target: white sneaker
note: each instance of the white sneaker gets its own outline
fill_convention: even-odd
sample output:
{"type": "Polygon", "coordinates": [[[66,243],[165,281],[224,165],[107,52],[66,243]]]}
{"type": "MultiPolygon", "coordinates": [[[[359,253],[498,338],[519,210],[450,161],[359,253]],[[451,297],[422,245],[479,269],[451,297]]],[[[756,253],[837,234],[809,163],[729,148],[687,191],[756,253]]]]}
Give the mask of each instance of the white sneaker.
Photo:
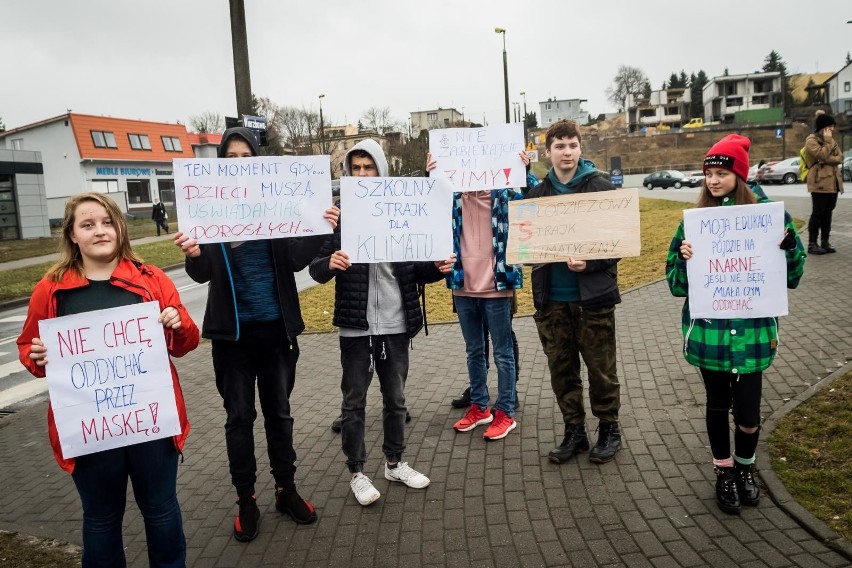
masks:
{"type": "Polygon", "coordinates": [[[353,476],[350,482],[351,489],[359,503],[363,506],[369,505],[380,498],[380,493],[373,485],[370,479],[361,472],[359,472],[353,476]]]}
{"type": "Polygon", "coordinates": [[[390,481],[396,481],[404,483],[409,487],[420,489],[427,487],[430,483],[430,479],[412,468],[405,462],[399,462],[396,468],[389,468],[387,463],[385,463],[385,478],[390,481]]]}

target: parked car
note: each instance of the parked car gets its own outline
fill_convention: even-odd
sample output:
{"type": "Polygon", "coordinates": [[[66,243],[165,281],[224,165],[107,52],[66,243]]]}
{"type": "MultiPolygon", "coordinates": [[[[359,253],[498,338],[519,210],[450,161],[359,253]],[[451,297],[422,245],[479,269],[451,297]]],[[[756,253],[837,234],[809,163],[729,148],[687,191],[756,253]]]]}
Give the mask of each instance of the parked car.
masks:
{"type": "Polygon", "coordinates": [[[683,184],[689,187],[699,187],[705,179],[704,171],[699,170],[686,173],[686,179],[687,183],[683,184]]]}
{"type": "Polygon", "coordinates": [[[701,128],[705,125],[703,118],[699,117],[691,119],[688,123],[683,125],[683,129],[701,128]]]}
{"type": "Polygon", "coordinates": [[[643,184],[647,189],[651,190],[655,187],[661,187],[665,189],[671,187],[678,189],[685,185],[688,185],[687,176],[681,172],[674,170],[664,170],[651,173],[643,179],[643,184]]]}
{"type": "Polygon", "coordinates": [[[841,167],[842,178],[844,182],[852,182],[852,157],[844,158],[844,161],[841,167]]]}
{"type": "Polygon", "coordinates": [[[765,165],[758,170],[756,178],[758,182],[765,183],[779,183],[790,184],[798,182],[800,157],[795,157],[765,165]]]}

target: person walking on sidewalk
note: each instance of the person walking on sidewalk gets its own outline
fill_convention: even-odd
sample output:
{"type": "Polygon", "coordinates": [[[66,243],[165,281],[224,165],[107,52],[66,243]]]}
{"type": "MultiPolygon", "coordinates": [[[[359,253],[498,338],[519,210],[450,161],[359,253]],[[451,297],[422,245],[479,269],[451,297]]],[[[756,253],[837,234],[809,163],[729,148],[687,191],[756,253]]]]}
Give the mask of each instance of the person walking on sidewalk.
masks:
{"type": "Polygon", "coordinates": [[[151,218],[155,221],[157,233],[157,237],[161,235],[161,227],[167,235],[169,231],[167,220],[168,216],[164,205],[156,196],[153,200],[152,214],[151,218]]]}
{"type": "MultiPolygon", "coordinates": [[[[693,255],[692,244],[684,239],[684,225],[680,222],[667,254],[666,277],[672,295],[686,298],[682,312],[683,348],[686,361],[699,368],[706,390],[706,424],[716,477],[716,497],[719,508],[726,513],[739,514],[741,505],[757,506],[761,493],[754,479],[755,452],[759,439],[762,372],[770,366],[776,354],[778,343],[777,318],[709,319],[691,317],[689,308],[687,266],[693,255]],[[735,428],[733,457],[731,453],[729,417],[732,409],[735,428]]],[[[705,179],[701,186],[697,207],[715,207],[769,202],[759,185],[750,188],[746,183],[749,168],[748,152],[750,145],[749,139],[732,133],[712,146],[704,160],[705,179]]],[[[790,215],[785,211],[785,235],[779,246],[785,251],[788,289],[796,288],[803,273],[806,254],[790,215]]]]}
{"type": "MultiPolygon", "coordinates": [[[[326,240],[324,235],[199,245],[187,235],[177,232],[173,241],[184,252],[186,273],[197,283],[210,283],[201,336],[212,340],[212,355],[216,384],[226,412],[225,435],[232,484],[237,492],[239,509],[234,525],[234,537],[240,541],[251,541],[258,535],[260,518],[255,489],[257,465],[254,451],[255,383],[264,419],[268,454],[275,485],[275,505],[277,510],[301,524],[313,523],[318,517],[311,503],[299,495],[295,486],[296,455],[293,445],[293,422],[290,399],[295,382],[295,372],[299,354],[298,335],[304,330],[294,273],[305,268],[326,240]]],[[[259,155],[259,147],[252,130],[237,126],[224,131],[217,157],[240,159],[259,155]]],[[[340,211],[332,205],[323,215],[334,228],[340,211]]]]}
{"type": "Polygon", "coordinates": [[[844,190],[841,171],[838,167],[843,161],[843,156],[837,141],[832,137],[837,121],[831,116],[819,110],[815,120],[815,131],[807,137],[804,148],[806,161],[806,165],[809,169],[806,181],[808,190],[812,199],[812,212],[808,225],[808,254],[820,255],[837,251],[829,242],[832,221],[832,215],[837,203],[838,197],[844,190]]]}
{"type": "MultiPolygon", "coordinates": [[[[603,463],[611,461],[621,446],[621,433],[619,425],[620,389],[616,365],[615,305],[621,302],[617,280],[617,259],[581,260],[572,258],[565,262],[543,264],[534,267],[532,273],[532,287],[535,311],[534,317],[542,347],[548,361],[552,387],[564,422],[564,440],[547,455],[552,463],[565,463],[576,455],[590,449],[586,428],[580,361],[581,355],[587,367],[591,408],[598,421],[598,439],[589,455],[590,462],[603,463]]],[[[563,120],[550,126],[546,134],[546,154],[554,164],[540,184],[530,190],[526,198],[532,198],[614,190],[613,186],[601,174],[592,162],[581,157],[581,138],[578,125],[575,121],[563,120]]]]}
{"type": "MultiPolygon", "coordinates": [[[[23,329],[17,341],[20,361],[35,377],[45,377],[50,355],[39,335],[39,320],[146,302],[158,302],[161,311],[157,322],[162,324],[170,357],[181,357],[197,347],[200,333],[186,310],[173,283],[159,268],[145,264],[131,249],[125,218],[115,202],[101,193],[85,193],[67,199],[62,229],[60,258],[34,288],[23,329]]],[[[121,522],[125,511],[128,478],[132,481],[134,498],[144,519],[149,565],[159,567],[185,566],[186,545],[176,487],[178,458],[190,428],[176,369],[169,361],[181,433],[175,436],[97,452],[72,458],[63,456],[52,405],[48,407],[49,436],[54,455],[61,468],[72,475],[83,509],[83,549],[82,566],[123,566],[125,562],[121,522]]]]}
{"type": "MultiPolygon", "coordinates": [[[[521,266],[506,264],[506,249],[508,238],[508,201],[523,198],[521,192],[513,189],[496,189],[491,191],[455,192],[453,199],[453,246],[456,259],[447,280],[448,287],[453,290],[453,298],[466,348],[471,404],[465,415],[452,426],[458,432],[468,432],[481,425],[489,424],[483,436],[487,441],[505,438],[517,425],[515,418],[516,377],[511,335],[513,291],[522,287],[523,277],[521,266]],[[498,394],[492,415],[489,402],[484,332],[486,327],[490,335],[493,348],[493,358],[498,371],[498,394]]],[[[429,152],[426,169],[429,173],[439,165],[429,152]]],[[[521,157],[525,164],[529,164],[529,158],[521,151],[521,157]]]]}
{"type": "MultiPolygon", "coordinates": [[[[346,251],[341,250],[340,226],[310,265],[310,276],[322,284],[335,277],[335,302],[333,324],[339,328],[340,355],[342,370],[342,447],[351,476],[350,487],[359,503],[366,506],[379,499],[380,493],[362,470],[366,459],[365,436],[365,412],[367,393],[375,371],[380,381],[383,404],[382,418],[384,435],[383,450],[386,460],[384,470],[384,479],[403,483],[409,487],[420,489],[429,485],[429,478],[402,461],[405,444],[405,428],[406,410],[404,389],[408,373],[410,343],[424,325],[425,313],[421,310],[419,286],[440,280],[450,269],[454,259],[436,262],[352,263],[346,251]]],[[[371,139],[365,139],[349,150],[343,161],[344,175],[360,177],[388,177],[388,162],[379,144],[371,139]]]]}

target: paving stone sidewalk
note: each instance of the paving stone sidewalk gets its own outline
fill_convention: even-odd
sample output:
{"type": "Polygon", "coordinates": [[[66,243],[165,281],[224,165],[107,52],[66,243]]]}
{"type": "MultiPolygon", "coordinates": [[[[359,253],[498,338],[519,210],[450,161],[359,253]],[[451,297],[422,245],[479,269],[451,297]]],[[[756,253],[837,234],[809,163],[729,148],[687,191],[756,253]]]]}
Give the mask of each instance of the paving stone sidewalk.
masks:
{"type": "MultiPolygon", "coordinates": [[[[430,325],[430,335],[415,338],[407,395],[413,420],[407,428],[406,460],[433,479],[427,490],[414,490],[385,481],[382,474],[380,394],[376,385],[370,389],[367,419],[367,472],[383,495],[373,506],[362,508],[351,495],[339,437],[328,428],[339,409],[339,354],[336,334],[303,335],[297,385],[293,393],[299,488],[318,508],[319,522],[299,527],[275,511],[266,453],[259,450],[258,500],[263,516],[259,538],[245,545],[231,538],[235,497],[230,486],[223,432],[224,412],[213,382],[209,343],[177,362],[193,427],[179,471],[179,496],[184,516],[190,566],[610,566],[641,567],[744,566],[749,567],[850,566],[852,560],[821,542],[767,498],[735,518],[717,510],[703,415],[703,387],[697,371],[682,360],[679,320],[682,300],[673,298],[662,281],[630,292],[617,310],[624,447],[611,464],[590,464],[586,456],[559,467],[545,458],[560,436],[561,420],[549,384],[547,367],[531,317],[515,319],[521,354],[519,427],[503,441],[485,443],[479,431],[457,435],[450,426],[462,414],[448,404],[466,385],[465,357],[457,324],[430,325]]],[[[842,199],[836,215],[833,238],[838,254],[809,258],[800,288],[790,293],[790,315],[781,321],[781,353],[765,376],[763,415],[767,417],[852,358],[852,306],[845,292],[852,281],[852,208],[842,199]]],[[[41,403],[0,421],[0,529],[81,543],[81,510],[71,478],[57,467],[47,445],[45,403],[41,403]]],[[[143,524],[131,497],[125,522],[125,542],[129,565],[146,566],[143,524]]],[[[809,201],[788,204],[798,218],[808,218],[809,201]]],[[[263,448],[262,420],[258,420],[256,447],[263,448]]],[[[589,412],[587,425],[593,432],[596,425],[589,412]]]]}

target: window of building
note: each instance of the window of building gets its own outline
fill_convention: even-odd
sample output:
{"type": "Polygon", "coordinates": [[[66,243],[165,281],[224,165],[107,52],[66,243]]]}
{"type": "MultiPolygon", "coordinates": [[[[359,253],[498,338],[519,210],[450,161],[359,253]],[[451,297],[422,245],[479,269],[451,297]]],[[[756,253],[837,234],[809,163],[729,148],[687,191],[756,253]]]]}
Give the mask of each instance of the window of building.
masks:
{"type": "Polygon", "coordinates": [[[844,107],[845,112],[852,112],[852,100],[848,100],[844,101],[844,107]]]}
{"type": "Polygon", "coordinates": [[[91,188],[93,192],[106,193],[113,193],[118,192],[118,181],[113,179],[109,180],[103,180],[99,179],[97,180],[92,180],[91,188]]]}
{"type": "Polygon", "coordinates": [[[181,152],[182,148],[178,137],[162,136],[162,142],[165,150],[168,151],[181,152]]]}
{"type": "Polygon", "coordinates": [[[444,124],[445,126],[449,126],[450,123],[449,118],[445,118],[444,120],[444,124]]]}
{"type": "Polygon", "coordinates": [[[91,133],[95,148],[117,148],[115,137],[113,132],[105,131],[96,131],[92,130],[91,133]]]}
{"type": "Polygon", "coordinates": [[[174,204],[175,200],[175,188],[173,179],[158,179],[157,182],[158,193],[161,201],[164,205],[170,206],[174,204]]]}
{"type": "Polygon", "coordinates": [[[737,84],[733,82],[730,82],[725,84],[725,95],[729,96],[732,95],[736,95],[737,93],[737,84]]]}
{"type": "Polygon", "coordinates": [[[545,106],[545,110],[551,110],[551,105],[550,103],[546,103],[545,106]]]}
{"type": "Polygon", "coordinates": [[[11,149],[14,150],[23,150],[23,141],[22,137],[17,139],[12,139],[11,142],[11,149]]]}
{"type": "Polygon", "coordinates": [[[753,93],[766,93],[771,92],[772,88],[772,80],[762,80],[760,81],[755,81],[753,85],[753,93]]]}
{"type": "Polygon", "coordinates": [[[150,181],[146,179],[144,180],[127,180],[127,195],[128,203],[131,204],[147,203],[151,202],[150,195],[150,181]]]}
{"type": "Polygon", "coordinates": [[[151,150],[150,142],[148,135],[140,134],[128,134],[129,141],[132,149],[137,150],[151,150]]]}
{"type": "Polygon", "coordinates": [[[738,107],[743,105],[743,97],[728,97],[726,100],[726,105],[729,107],[738,107]]]}
{"type": "Polygon", "coordinates": [[[438,117],[436,112],[432,112],[434,113],[427,113],[427,120],[432,121],[437,121],[437,119],[438,117]]]}
{"type": "Polygon", "coordinates": [[[845,81],[847,82],[844,82],[844,92],[850,92],[851,89],[852,91],[852,83],[848,82],[850,81],[845,81]]]}

